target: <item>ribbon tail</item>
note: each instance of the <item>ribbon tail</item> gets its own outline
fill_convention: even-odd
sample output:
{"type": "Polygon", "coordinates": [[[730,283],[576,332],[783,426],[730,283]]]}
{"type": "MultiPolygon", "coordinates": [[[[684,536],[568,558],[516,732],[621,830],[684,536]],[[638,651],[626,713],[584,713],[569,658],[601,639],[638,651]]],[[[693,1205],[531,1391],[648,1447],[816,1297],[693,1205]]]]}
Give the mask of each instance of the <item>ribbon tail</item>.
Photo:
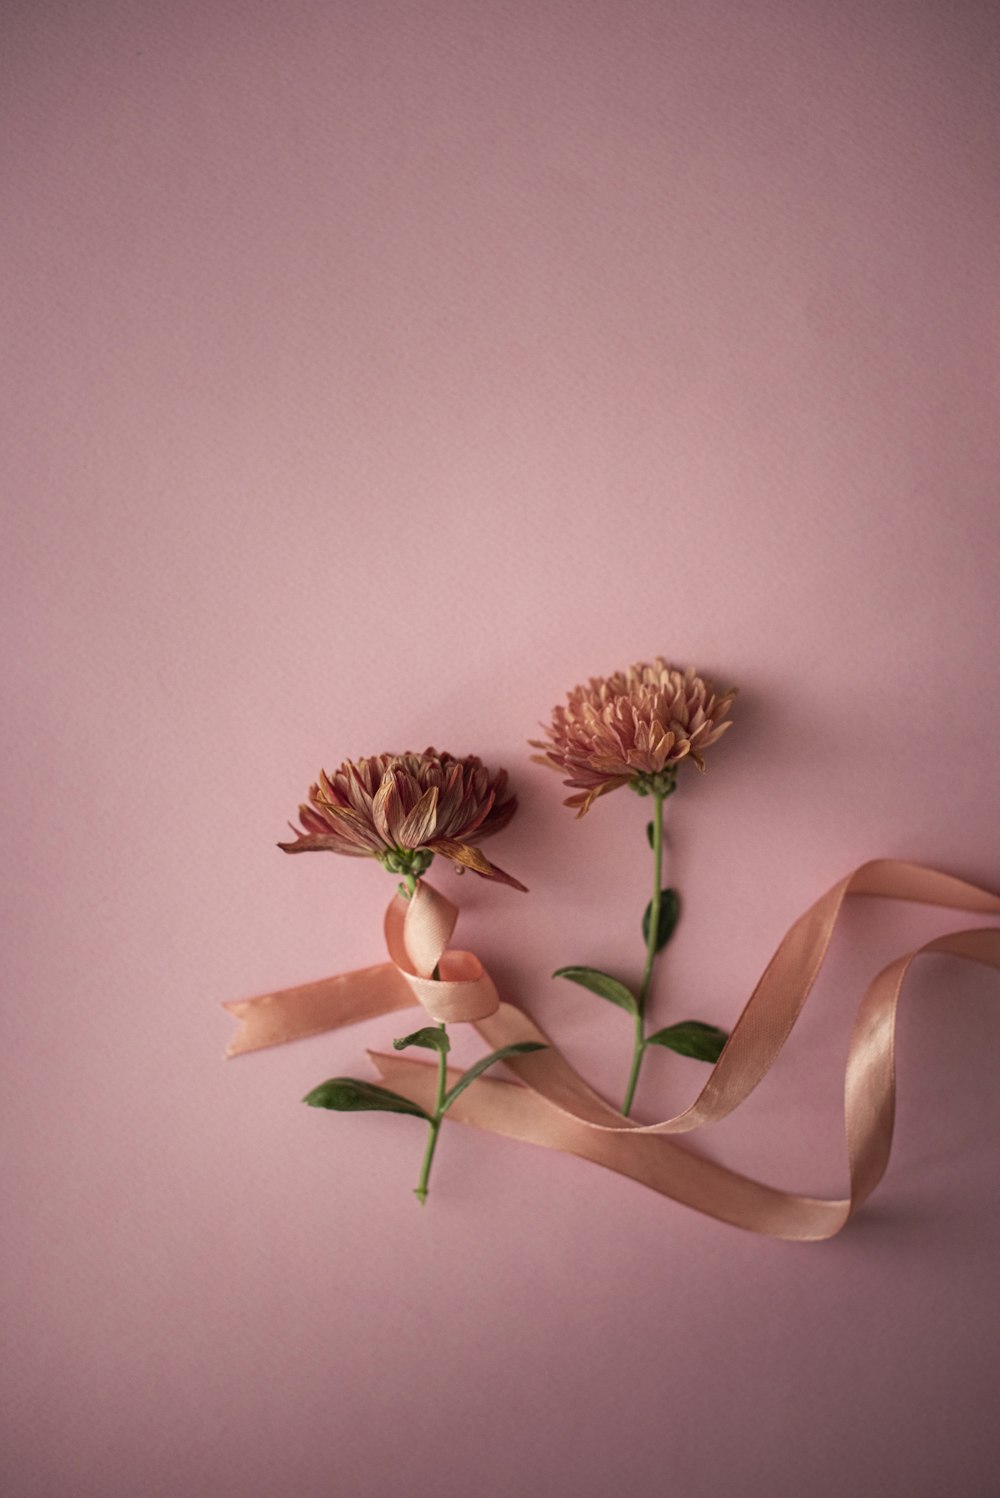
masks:
{"type": "Polygon", "coordinates": [[[980,928],[946,934],[901,957],[880,972],[868,988],[854,1021],[845,1078],[845,1121],[851,1177],[851,1215],[856,1212],[882,1179],[889,1162],[893,1135],[895,1107],[895,1033],[901,988],[913,962],[922,955],[945,954],[1000,970],[1000,928],[980,928]]]}
{"type": "Polygon", "coordinates": [[[410,986],[393,962],[378,965],[240,1001],[227,1001],[223,1005],[240,1023],[240,1028],[233,1037],[225,1053],[228,1058],[334,1030],[394,1011],[413,1006],[416,1000],[410,986]]]}

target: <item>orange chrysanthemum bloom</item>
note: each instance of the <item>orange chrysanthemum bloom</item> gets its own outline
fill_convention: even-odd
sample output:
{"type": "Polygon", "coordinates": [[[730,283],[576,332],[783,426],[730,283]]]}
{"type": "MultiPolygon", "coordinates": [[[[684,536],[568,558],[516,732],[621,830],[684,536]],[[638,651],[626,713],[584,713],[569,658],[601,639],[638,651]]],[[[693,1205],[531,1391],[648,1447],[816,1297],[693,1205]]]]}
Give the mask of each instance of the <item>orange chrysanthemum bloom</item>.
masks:
{"type": "Polygon", "coordinates": [[[677,764],[688,757],[703,771],[702,752],[732,725],[724,718],[736,695],[735,689],[718,698],[711,684],[692,669],[680,670],[658,656],[653,663],[638,663],[607,678],[592,678],[586,686],[577,686],[568,694],[567,705],[554,708],[552,725],[545,729],[549,741],[530,741],[545,753],[533,757],[568,774],[565,784],[578,791],[564,803],[578,808],[581,817],[597,797],[628,783],[640,791],[672,789],[677,764]]]}
{"type": "Polygon", "coordinates": [[[481,839],[505,828],[517,809],[516,797],[508,791],[506,770],[491,773],[475,755],[461,759],[429,748],[423,753],[387,754],[346,762],[330,777],[324,771],[309,791],[309,803],[298,808],[302,831],[293,826],[297,841],[277,845],[287,852],[326,850],[357,857],[374,857],[392,872],[419,875],[428,867],[435,852],[480,875],[524,891],[524,886],[489,861],[475,846],[481,839]]]}

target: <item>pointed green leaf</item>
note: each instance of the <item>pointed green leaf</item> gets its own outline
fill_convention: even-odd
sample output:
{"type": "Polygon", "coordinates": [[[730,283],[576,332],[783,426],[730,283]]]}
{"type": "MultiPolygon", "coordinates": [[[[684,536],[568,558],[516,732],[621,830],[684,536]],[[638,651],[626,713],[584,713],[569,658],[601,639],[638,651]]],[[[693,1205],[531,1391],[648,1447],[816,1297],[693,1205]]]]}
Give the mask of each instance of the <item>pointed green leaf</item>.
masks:
{"type": "Polygon", "coordinates": [[[330,1079],[311,1090],[302,1100],[310,1106],[345,1112],[364,1111],[384,1111],[413,1115],[430,1121],[430,1116],[417,1104],[380,1086],[356,1079],[340,1077],[330,1079]]]}
{"type": "Polygon", "coordinates": [[[405,1037],[393,1040],[394,1049],[400,1050],[413,1046],[436,1050],[446,1054],[450,1051],[450,1041],[444,1029],[439,1027],[425,1027],[405,1037]]]}
{"type": "Polygon", "coordinates": [[[578,966],[566,966],[555,971],[552,977],[563,977],[575,982],[633,1014],[638,1013],[638,1001],[631,991],[620,981],[594,968],[578,966]]]}
{"type": "Polygon", "coordinates": [[[647,822],[646,831],[647,838],[650,848],[654,848],[654,825],[653,821],[647,822]]]}
{"type": "Polygon", "coordinates": [[[646,1037],[645,1045],[654,1044],[669,1048],[680,1054],[709,1063],[716,1062],[728,1038],[727,1033],[715,1026],[694,1020],[690,1020],[668,1027],[646,1037]]]}
{"type": "MultiPolygon", "coordinates": [[[[680,913],[680,902],[676,891],[671,888],[662,889],[655,951],[660,952],[670,940],[678,922],[680,913]]],[[[642,924],[643,939],[648,943],[652,908],[652,900],[644,912],[642,924]]]]}
{"type": "Polygon", "coordinates": [[[472,1082],[493,1065],[512,1056],[525,1054],[547,1048],[544,1044],[537,1042],[524,1042],[509,1045],[491,1053],[477,1062],[463,1074],[455,1085],[447,1094],[443,1103],[442,1112],[446,1111],[457,1098],[472,1082]]]}

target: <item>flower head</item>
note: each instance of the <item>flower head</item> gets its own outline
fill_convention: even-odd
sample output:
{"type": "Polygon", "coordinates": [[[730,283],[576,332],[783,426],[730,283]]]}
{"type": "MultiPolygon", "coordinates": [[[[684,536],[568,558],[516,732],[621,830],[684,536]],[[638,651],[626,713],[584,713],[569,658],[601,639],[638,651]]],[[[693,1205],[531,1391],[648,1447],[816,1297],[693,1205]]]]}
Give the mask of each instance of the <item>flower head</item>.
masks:
{"type": "Polygon", "coordinates": [[[476,873],[522,890],[526,887],[488,861],[476,846],[482,839],[505,828],[517,809],[516,797],[508,791],[506,770],[491,773],[475,755],[459,759],[429,747],[424,753],[387,754],[346,762],[330,777],[324,771],[309,791],[309,803],[298,808],[302,830],[293,826],[296,841],[277,845],[287,852],[326,850],[357,857],[374,857],[392,872],[419,875],[428,867],[435,852],[476,873]]]}
{"type": "Polygon", "coordinates": [[[732,724],[724,719],[736,694],[734,689],[717,698],[712,685],[689,668],[682,670],[667,664],[661,656],[652,663],[638,663],[607,678],[591,678],[586,686],[576,686],[568,695],[566,706],[555,707],[547,741],[531,741],[532,746],[545,752],[533,758],[567,773],[564,784],[578,791],[564,803],[578,808],[581,817],[597,797],[629,783],[639,790],[672,790],[677,764],[688,757],[703,771],[702,751],[717,740],[732,724]]]}

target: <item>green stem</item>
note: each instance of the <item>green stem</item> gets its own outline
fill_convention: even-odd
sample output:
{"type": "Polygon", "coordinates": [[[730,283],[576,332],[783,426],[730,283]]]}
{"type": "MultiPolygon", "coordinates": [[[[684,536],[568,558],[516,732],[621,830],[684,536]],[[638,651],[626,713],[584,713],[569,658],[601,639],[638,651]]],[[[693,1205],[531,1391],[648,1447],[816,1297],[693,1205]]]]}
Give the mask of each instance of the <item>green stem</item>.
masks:
{"type": "MultiPolygon", "coordinates": [[[[437,1093],[434,1115],[429,1125],[429,1131],[418,1185],[414,1193],[422,1205],[426,1202],[429,1177],[441,1124],[443,1104],[446,1090],[447,1078],[447,1058],[445,1052],[440,1052],[437,1093]]],[[[412,899],[416,890],[418,879],[412,872],[406,872],[403,877],[405,882],[407,899],[412,899]]],[[[440,980],[439,964],[435,964],[431,979],[440,980]]],[[[441,1022],[439,1027],[443,1032],[446,1026],[441,1022]]]]}
{"type": "Polygon", "coordinates": [[[654,788],[653,842],[654,883],[650,909],[646,959],[638,996],[638,1012],[636,1016],[634,1050],[627,1088],[621,1111],[628,1118],[632,1106],[645,1049],[644,1024],[645,1007],[649,993],[657,951],[661,901],[663,846],[663,810],[664,792],[654,788]]]}
{"type": "Polygon", "coordinates": [[[628,1117],[631,1109],[644,1053],[644,1021],[641,1010],[636,1014],[635,1021],[636,1033],[630,1073],[625,1097],[621,1110],[624,1116],[628,1117]]]}
{"type": "MultiPolygon", "coordinates": [[[[443,1116],[443,1108],[447,1085],[447,1054],[441,1050],[439,1057],[438,1083],[434,1114],[429,1125],[429,1132],[419,1181],[415,1193],[422,1206],[427,1200],[429,1178],[443,1116]]],[[[443,1032],[446,1028],[444,1023],[440,1023],[439,1027],[443,1032]]]]}

